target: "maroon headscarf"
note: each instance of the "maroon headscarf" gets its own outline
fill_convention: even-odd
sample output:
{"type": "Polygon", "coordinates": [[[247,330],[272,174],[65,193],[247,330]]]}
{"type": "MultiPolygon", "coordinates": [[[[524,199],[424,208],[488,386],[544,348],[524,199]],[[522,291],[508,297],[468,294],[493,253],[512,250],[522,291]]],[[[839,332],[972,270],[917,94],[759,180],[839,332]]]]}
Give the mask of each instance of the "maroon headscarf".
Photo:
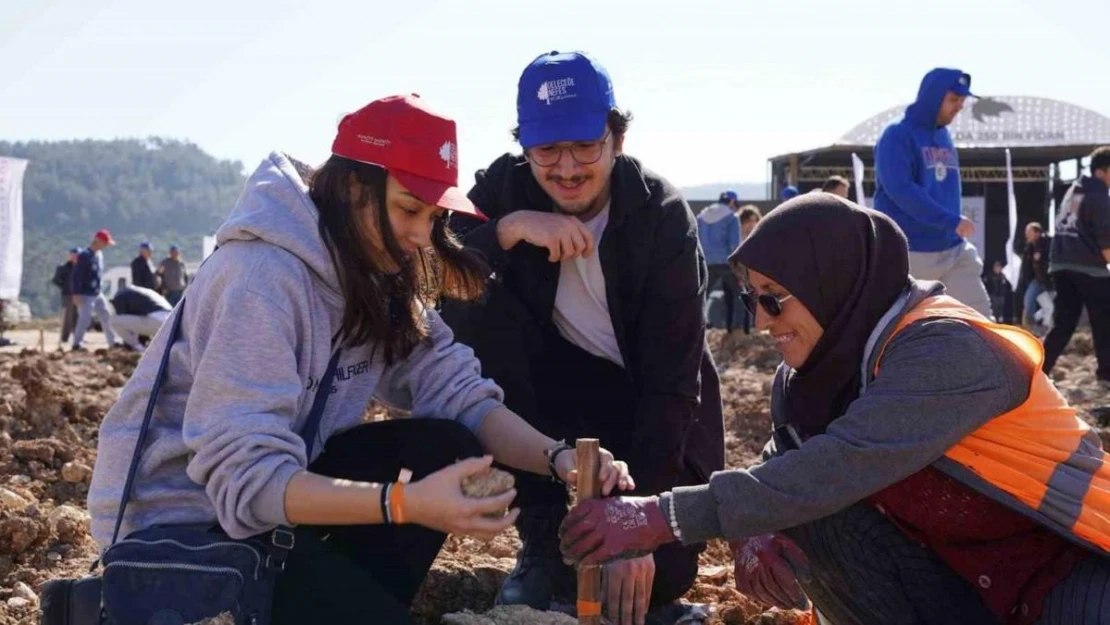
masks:
{"type": "Polygon", "coordinates": [[[823,432],[829,423],[841,415],[859,394],[861,362],[865,345],[874,327],[909,285],[908,248],[904,234],[890,218],[828,193],[814,193],[797,197],[778,206],[763,219],[730,258],[730,262],[760,273],[780,284],[809,310],[825,331],[802,366],[787,373],[785,388],[785,416],[804,439],[823,432]]]}

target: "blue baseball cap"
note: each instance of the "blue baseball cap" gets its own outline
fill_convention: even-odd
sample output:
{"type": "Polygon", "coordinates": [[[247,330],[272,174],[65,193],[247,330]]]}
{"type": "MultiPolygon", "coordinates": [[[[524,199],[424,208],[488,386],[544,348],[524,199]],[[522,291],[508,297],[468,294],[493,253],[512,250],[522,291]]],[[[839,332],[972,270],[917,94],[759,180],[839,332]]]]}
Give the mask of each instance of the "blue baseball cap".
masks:
{"type": "Polygon", "coordinates": [[[971,77],[969,73],[961,73],[952,86],[949,91],[959,96],[966,97],[977,97],[970,91],[971,77]]]}
{"type": "Polygon", "coordinates": [[[180,251],[180,248],[176,245],[171,245],[168,249],[172,252],[176,251],[180,251]]]}
{"type": "Polygon", "coordinates": [[[718,202],[738,201],[738,194],[733,190],[729,189],[721,193],[718,202]]]}
{"type": "Polygon", "coordinates": [[[789,185],[784,187],[781,193],[782,200],[788,200],[793,198],[799,195],[799,191],[794,185],[789,185]]]}
{"type": "Polygon", "coordinates": [[[140,249],[152,250],[153,252],[153,248],[152,245],[148,242],[142,242],[139,246],[140,249]]]}
{"type": "Polygon", "coordinates": [[[599,139],[604,133],[609,113],[616,105],[613,87],[607,71],[593,58],[582,52],[561,53],[554,51],[539,56],[524,70],[518,83],[517,110],[520,145],[525,148],[565,141],[591,141],[599,139]]]}
{"type": "Polygon", "coordinates": [[[81,252],[81,248],[77,247],[76,247],[69,249],[69,253],[74,254],[78,254],[81,252]]]}

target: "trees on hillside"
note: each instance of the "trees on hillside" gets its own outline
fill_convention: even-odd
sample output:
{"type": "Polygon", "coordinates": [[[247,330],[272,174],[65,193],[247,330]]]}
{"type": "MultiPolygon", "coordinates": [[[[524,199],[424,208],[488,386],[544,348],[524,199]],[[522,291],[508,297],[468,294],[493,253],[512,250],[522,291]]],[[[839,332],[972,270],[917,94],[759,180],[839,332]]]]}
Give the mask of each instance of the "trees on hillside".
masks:
{"type": "Polygon", "coordinates": [[[145,140],[131,139],[107,141],[91,140],[52,142],[0,143],[0,154],[30,160],[24,181],[24,224],[28,231],[88,230],[106,227],[123,232],[155,232],[166,229],[188,232],[210,232],[220,223],[237,198],[244,182],[240,162],[215,159],[193,144],[171,139],[151,138],[145,140]]]}
{"type": "Polygon", "coordinates": [[[87,245],[96,229],[109,228],[121,245],[106,251],[105,260],[109,266],[130,262],[140,241],[151,240],[163,254],[170,243],[180,244],[187,259],[199,259],[201,235],[213,233],[233,206],[245,182],[240,162],[214,159],[192,143],[170,139],[154,138],[143,140],[134,139],[12,143],[0,141],[0,155],[30,160],[24,179],[24,225],[25,235],[22,298],[28,302],[37,317],[56,313],[59,292],[49,282],[56,265],[65,261],[68,248],[87,245]]]}

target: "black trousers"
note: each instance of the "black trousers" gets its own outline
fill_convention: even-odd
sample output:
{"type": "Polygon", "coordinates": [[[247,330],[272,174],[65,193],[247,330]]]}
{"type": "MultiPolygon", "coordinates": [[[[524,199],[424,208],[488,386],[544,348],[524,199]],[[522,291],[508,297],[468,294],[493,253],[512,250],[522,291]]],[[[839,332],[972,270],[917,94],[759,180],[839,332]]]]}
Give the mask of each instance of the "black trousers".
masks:
{"type": "MultiPolygon", "coordinates": [[[[628,458],[633,444],[636,394],[632,381],[624,369],[610,361],[593,355],[568,342],[555,332],[539,326],[518,299],[496,287],[489,290],[485,304],[478,310],[472,308],[446,309],[443,317],[456,328],[456,337],[473,348],[482,364],[483,374],[497,381],[505,392],[506,405],[526,419],[534,428],[557,440],[564,439],[571,443],[576,438],[595,438],[618,458],[628,458]]],[[[697,573],[698,556],[705,547],[704,543],[685,547],[674,542],[654,552],[656,570],[651,601],[652,606],[673,602],[692,588],[697,573]]],[[[569,502],[566,488],[536,474],[515,471],[518,494],[514,505],[522,508],[522,520],[531,510],[564,507],[569,502]]],[[[679,478],[679,485],[692,485],[705,482],[688,467],[679,478]]],[[[557,530],[557,522],[550,525],[552,534],[557,530]]],[[[639,491],[632,494],[646,495],[657,494],[639,491]]],[[[551,536],[551,544],[557,544],[557,537],[551,536]]],[[[568,566],[567,576],[574,578],[568,566]]]]}
{"type": "Polygon", "coordinates": [[[1084,305],[1087,310],[1090,321],[1097,360],[1096,376],[1102,380],[1110,381],[1110,278],[1097,278],[1073,271],[1059,271],[1052,274],[1056,290],[1054,302],[1053,327],[1044,339],[1045,359],[1042,369],[1045,373],[1050,372],[1071,338],[1076,328],[1084,305]]]}
{"type": "MultiPolygon", "coordinates": [[[[722,292],[725,305],[726,323],[726,328],[730,331],[734,329],[734,322],[735,308],[739,302],[740,290],[737,279],[728,264],[721,265],[708,265],[708,282],[706,290],[706,300],[708,300],[717,283],[720,282],[722,292]]],[[[741,310],[745,332],[750,332],[750,317],[745,310],[741,310]]]]}
{"type": "MultiPolygon", "coordinates": [[[[987,625],[1001,622],[984,605],[977,591],[928,548],[911,539],[871,505],[860,503],[834,514],[782,532],[797,543],[809,561],[813,579],[801,585],[826,622],[832,625],[987,625]]],[[[1110,559],[1093,556],[1076,564],[1069,576],[1054,586],[1047,596],[1036,625],[1105,625],[1110,622],[1110,559]]]]}
{"type": "Polygon", "coordinates": [[[68,342],[76,323],[77,315],[77,308],[72,299],[72,295],[62,295],[60,301],[62,312],[62,325],[61,330],[60,343],[64,344],[68,342]]]}
{"type": "Polygon", "coordinates": [[[985,606],[974,589],[930,550],[911,539],[869,504],[856,504],[842,511],[782,532],[796,542],[806,556],[812,573],[812,581],[800,584],[819,612],[833,625],[986,625],[999,622],[985,606]]]}
{"type": "MultiPolygon", "coordinates": [[[[444,542],[446,535],[418,525],[366,525],[358,526],[297,526],[296,543],[278,580],[274,610],[274,625],[300,625],[308,623],[414,623],[409,613],[413,599],[444,542]]],[[[463,426],[453,421],[433,419],[406,419],[365,424],[329,439],[321,456],[309,466],[311,471],[328,476],[380,483],[396,480],[402,467],[413,471],[413,482],[460,459],[482,455],[482,449],[476,437],[463,426]]]]}

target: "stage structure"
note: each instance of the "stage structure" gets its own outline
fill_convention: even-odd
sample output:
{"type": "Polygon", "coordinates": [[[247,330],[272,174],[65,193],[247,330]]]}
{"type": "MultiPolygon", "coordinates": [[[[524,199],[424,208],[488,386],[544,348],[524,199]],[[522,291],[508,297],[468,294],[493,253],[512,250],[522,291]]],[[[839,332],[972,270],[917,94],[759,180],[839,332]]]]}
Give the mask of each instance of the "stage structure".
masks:
{"type": "MultiPolygon", "coordinates": [[[[1053,195],[1059,203],[1070,181],[1060,177],[1061,164],[1073,162],[1063,169],[1082,172],[1080,161],[1099,145],[1110,145],[1110,118],[1080,106],[1050,99],[1025,96],[993,96],[970,101],[949,128],[959,155],[965,213],[976,222],[985,238],[978,246],[988,268],[996,259],[1005,262],[1005,244],[1009,237],[1005,149],[1011,149],[1015,192],[1018,207],[1017,242],[1024,241],[1020,233],[1027,222],[1038,221],[1048,229],[1049,205],[1053,195]]],[[[776,198],[785,184],[795,184],[803,193],[820,186],[828,176],[839,175],[853,181],[852,153],[857,154],[864,162],[864,190],[869,207],[874,190],[874,146],[884,128],[903,115],[906,104],[886,110],[859,124],[830,146],[770,158],[771,188],[776,198]]],[[[849,194],[854,201],[856,192],[854,183],[849,194]]]]}

